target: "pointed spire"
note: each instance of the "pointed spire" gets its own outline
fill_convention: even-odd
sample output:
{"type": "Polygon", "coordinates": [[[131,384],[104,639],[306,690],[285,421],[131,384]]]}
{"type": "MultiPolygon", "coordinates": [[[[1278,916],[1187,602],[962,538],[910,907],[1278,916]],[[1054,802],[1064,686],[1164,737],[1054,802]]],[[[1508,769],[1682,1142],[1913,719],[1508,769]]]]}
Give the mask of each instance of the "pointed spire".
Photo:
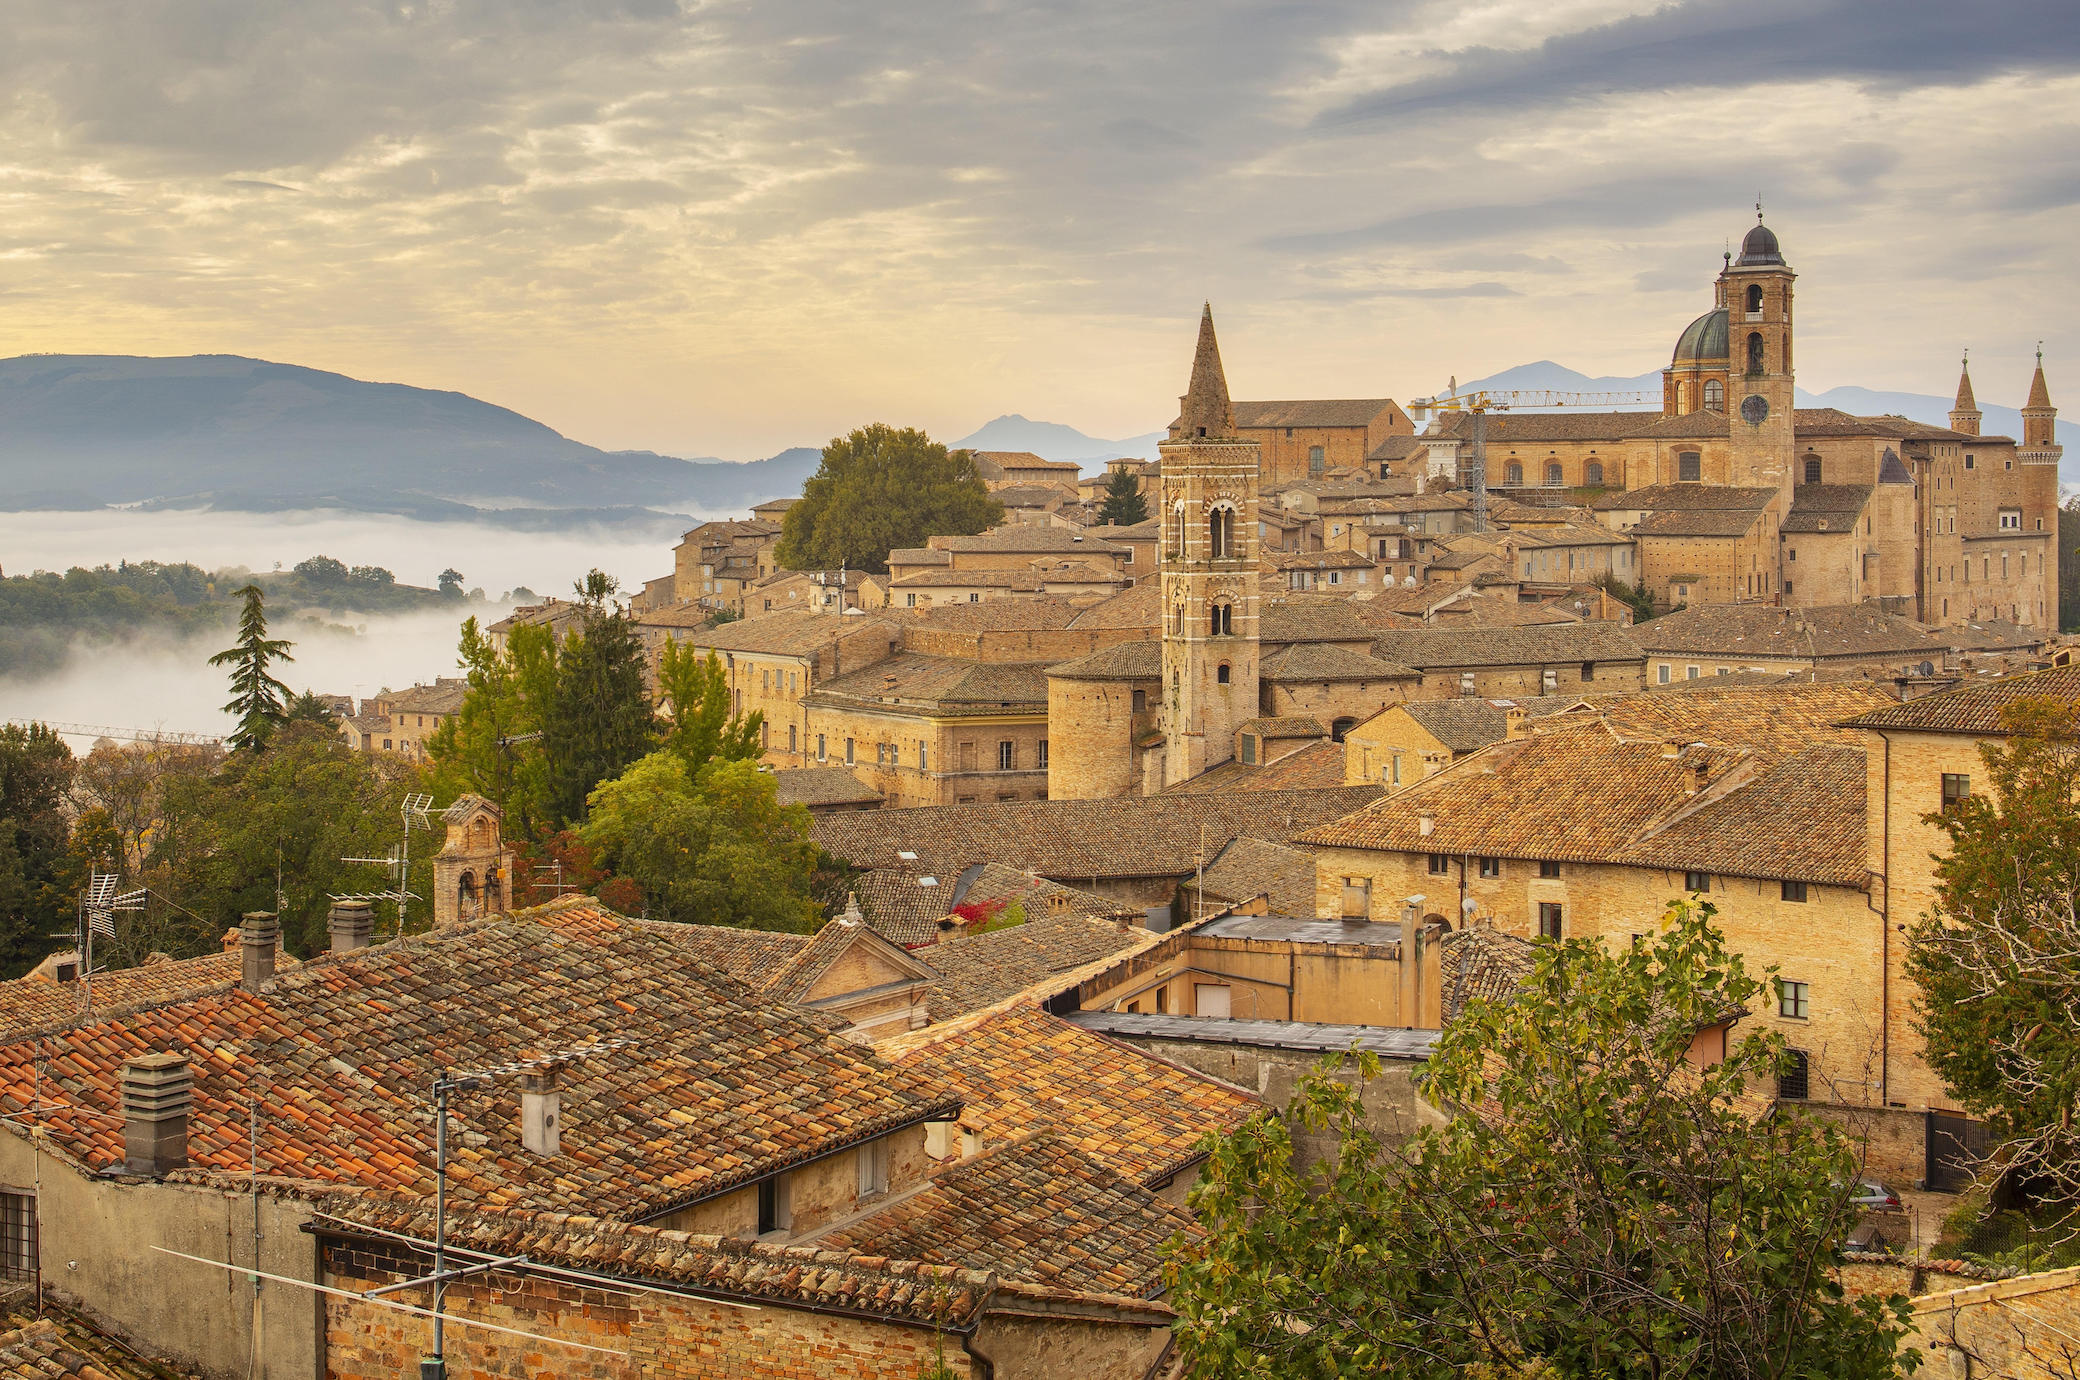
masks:
{"type": "Polygon", "coordinates": [[[1977,411],[1974,393],[1969,375],[1969,360],[1967,349],[1961,367],[1961,374],[1952,411],[1977,411]]]}
{"type": "Polygon", "coordinates": [[[1234,436],[1232,409],[1219,351],[1209,302],[1204,306],[1188,392],[1180,400],[1181,438],[1186,439],[1228,437],[1234,436]]]}
{"type": "Polygon", "coordinates": [[[2041,341],[2036,352],[2036,368],[2030,392],[2025,407],[2029,409],[2048,409],[2052,407],[2043,368],[2043,354],[2041,341]]]}

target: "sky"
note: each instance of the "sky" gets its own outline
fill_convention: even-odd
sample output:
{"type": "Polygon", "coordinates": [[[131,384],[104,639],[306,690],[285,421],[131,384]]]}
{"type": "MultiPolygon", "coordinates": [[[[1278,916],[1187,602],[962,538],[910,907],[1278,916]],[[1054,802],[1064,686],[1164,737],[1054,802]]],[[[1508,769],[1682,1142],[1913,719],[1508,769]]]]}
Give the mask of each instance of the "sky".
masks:
{"type": "Polygon", "coordinates": [[[413,0],[10,0],[0,52],[0,353],[238,353],[471,394],[598,446],[749,459],[880,419],[954,438],[1010,410],[1118,438],[1162,426],[1185,382],[1200,301],[1212,300],[1236,396],[1408,396],[1545,357],[1595,375],[1655,368],[1708,298],[1723,246],[1753,223],[1758,195],[1798,274],[1800,384],[1950,392],[1967,346],[1981,402],[2020,403],[2040,336],[2055,392],[2080,382],[2080,41],[2070,0],[1743,0],[1386,0],[912,3],[908,0],[413,0]]]}

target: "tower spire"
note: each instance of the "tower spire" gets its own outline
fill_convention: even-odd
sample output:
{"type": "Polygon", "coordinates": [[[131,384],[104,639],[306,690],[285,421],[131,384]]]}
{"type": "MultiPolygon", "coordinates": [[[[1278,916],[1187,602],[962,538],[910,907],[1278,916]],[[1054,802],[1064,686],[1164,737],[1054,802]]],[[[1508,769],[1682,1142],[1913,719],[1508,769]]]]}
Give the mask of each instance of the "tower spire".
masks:
{"type": "Polygon", "coordinates": [[[1949,417],[1951,430],[1968,435],[1979,435],[1982,415],[1976,404],[1973,387],[1969,375],[1969,352],[1967,348],[1962,361],[1960,378],[1953,407],[1949,417]]]}
{"type": "Polygon", "coordinates": [[[1204,305],[1188,391],[1180,400],[1181,437],[1189,439],[1200,438],[1233,437],[1234,431],[1232,409],[1209,303],[1204,305]]]}
{"type": "Polygon", "coordinates": [[[2042,342],[2039,340],[2036,352],[2036,368],[2026,407],[2030,409],[2048,409],[2052,407],[2043,368],[2043,355],[2042,342]]]}

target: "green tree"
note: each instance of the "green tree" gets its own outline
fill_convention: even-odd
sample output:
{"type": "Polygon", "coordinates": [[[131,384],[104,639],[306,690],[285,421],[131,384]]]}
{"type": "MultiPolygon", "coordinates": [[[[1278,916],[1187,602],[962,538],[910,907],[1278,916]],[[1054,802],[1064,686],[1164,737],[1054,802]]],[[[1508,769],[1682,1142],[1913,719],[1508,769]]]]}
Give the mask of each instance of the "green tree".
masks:
{"type": "Polygon", "coordinates": [[[2080,707],[2068,701],[2025,698],[2002,711],[2009,739],[1980,749],[1985,772],[1966,798],[1924,820],[1940,829],[1950,848],[1935,858],[1935,905],[1910,928],[1905,967],[1919,988],[1916,1018],[1930,1064],[1967,1110],[1986,1120],[2002,1142],[1997,1159],[2020,1176],[2045,1176],[2070,1201],[2080,1202],[2080,1134],[2073,1125],[2073,1109],[2080,1100],[2080,924],[2073,909],[2080,890],[2080,707]]]}
{"type": "Polygon", "coordinates": [[[437,578],[438,592],[445,597],[458,600],[463,597],[465,576],[451,567],[443,570],[437,578]]]}
{"type": "Polygon", "coordinates": [[[235,645],[209,658],[209,665],[231,667],[233,699],[224,706],[224,711],[237,717],[238,723],[228,741],[233,750],[256,750],[264,745],[276,726],[283,721],[288,688],[268,671],[272,663],[293,661],[288,640],[268,638],[263,591],[250,583],[237,592],[243,603],[235,645]]]}
{"type": "Polygon", "coordinates": [[[644,686],[642,649],[630,617],[610,600],[617,587],[612,578],[594,569],[576,588],[582,612],[558,652],[554,683],[541,717],[547,778],[547,814],[560,824],[584,819],[589,795],[600,782],[612,779],[652,748],[656,723],[644,686]]]}
{"type": "Polygon", "coordinates": [[[661,655],[658,678],[665,725],[664,745],[678,756],[689,772],[695,775],[713,759],[752,760],[760,755],[764,720],[762,710],[742,718],[734,717],[727,679],[719,658],[711,649],[704,658],[696,649],[668,640],[661,655]]]}
{"type": "Polygon", "coordinates": [[[378,588],[387,588],[395,583],[394,574],[386,568],[374,566],[355,566],[349,573],[350,583],[378,588]]]}
{"type": "Polygon", "coordinates": [[[66,942],[50,937],[73,929],[75,894],[67,889],[69,832],[65,797],[76,765],[69,747],[45,724],[0,724],[0,972],[14,977],[66,942]]]}
{"type": "Polygon", "coordinates": [[[290,699],[284,706],[283,717],[284,722],[307,722],[330,728],[336,727],[337,716],[332,708],[311,691],[307,690],[290,699]]]}
{"type": "Polygon", "coordinates": [[[428,742],[427,786],[440,798],[449,799],[466,792],[485,796],[505,810],[508,835],[522,838],[548,820],[548,768],[540,737],[543,716],[554,696],[557,672],[557,645],[548,624],[519,624],[512,629],[501,653],[472,616],[462,624],[458,663],[465,669],[468,689],[457,713],[448,717],[428,742]]]}
{"type": "MultiPolygon", "coordinates": [[[[1840,1129],[1816,1117],[1753,1107],[1744,1090],[1771,1081],[1786,1057],[1781,1037],[1755,1032],[1730,1042],[1725,1060],[1701,1071],[1688,1061],[1694,1034],[1765,998],[1772,983],[1748,974],[1701,912],[1677,905],[1662,933],[1613,953],[1595,939],[1540,944],[1524,989],[1510,1002],[1477,1001],[1443,1034],[1418,1086],[1450,1118],[1389,1149],[1372,1133],[1352,1081],[1334,1066],[1307,1076],[1284,1118],[1262,1114],[1214,1143],[1191,1202],[1210,1233],[1202,1247],[1181,1249],[1172,1266],[1178,1339],[1191,1375],[1233,1377],[1431,1376],[1450,1373],[1640,1380],[1680,1377],[1893,1377],[1906,1300],[1847,1300],[1830,1275],[1855,1212],[1846,1201],[1859,1167],[1840,1129]],[[1307,1167],[1294,1159],[1296,1130],[1338,1137],[1327,1157],[1307,1167]]],[[[1376,1075],[1377,1058],[1363,1055],[1358,1071],[1376,1075]]]]}
{"type": "Polygon", "coordinates": [[[834,439],[824,448],[819,470],[805,482],[802,499],[787,510],[776,557],[791,569],[849,569],[882,572],[891,549],[921,545],[929,535],[974,534],[1002,520],[1003,510],[977,474],[969,451],[949,451],[919,430],[875,423],[834,439]]]}
{"type": "Polygon", "coordinates": [[[2080,630],[2080,495],[2076,495],[2061,506],[2057,514],[2058,576],[2058,618],[2060,630],[2069,631],[2080,630]]]}
{"type": "Polygon", "coordinates": [[[296,564],[293,568],[293,573],[315,588],[325,588],[346,583],[349,577],[349,569],[345,563],[326,555],[317,555],[296,564]]]}
{"type": "Polygon", "coordinates": [[[808,838],[809,816],[805,806],[779,804],[773,777],[746,761],[716,760],[693,776],[677,754],[668,750],[651,753],[618,778],[601,784],[591,797],[589,818],[579,832],[584,841],[597,845],[615,871],[641,885],[653,918],[771,930],[806,931],[814,927],[818,913],[810,891],[818,851],[808,838]]]}
{"type": "Polygon", "coordinates": [[[1605,576],[1600,582],[1602,588],[1614,597],[1627,605],[1633,612],[1635,625],[1652,619],[1658,615],[1653,596],[1643,582],[1628,585],[1614,576],[1605,576]]]}
{"type": "Polygon", "coordinates": [[[1145,521],[1148,516],[1145,500],[1140,490],[1139,476],[1127,470],[1119,470],[1110,476],[1099,516],[1100,524],[1127,526],[1145,521]]]}

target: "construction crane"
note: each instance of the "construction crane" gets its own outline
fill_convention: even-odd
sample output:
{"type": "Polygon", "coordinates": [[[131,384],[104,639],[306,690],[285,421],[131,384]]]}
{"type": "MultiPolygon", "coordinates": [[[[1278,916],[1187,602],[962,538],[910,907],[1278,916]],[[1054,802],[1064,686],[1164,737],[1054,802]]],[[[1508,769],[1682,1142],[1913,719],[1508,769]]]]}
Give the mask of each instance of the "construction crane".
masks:
{"type": "Polygon", "coordinates": [[[1471,496],[1474,531],[1487,531],[1486,418],[1489,411],[1574,407],[1606,410],[1655,404],[1661,401],[1644,391],[1574,392],[1555,390],[1459,390],[1454,376],[1446,393],[1411,401],[1407,410],[1419,418],[1434,409],[1440,413],[1458,411],[1470,414],[1471,457],[1464,476],[1471,496]]]}
{"type": "Polygon", "coordinates": [[[61,736],[94,739],[102,738],[183,746],[199,746],[220,745],[223,740],[220,735],[147,728],[85,724],[44,720],[8,719],[7,724],[26,726],[39,722],[61,736]]]}

